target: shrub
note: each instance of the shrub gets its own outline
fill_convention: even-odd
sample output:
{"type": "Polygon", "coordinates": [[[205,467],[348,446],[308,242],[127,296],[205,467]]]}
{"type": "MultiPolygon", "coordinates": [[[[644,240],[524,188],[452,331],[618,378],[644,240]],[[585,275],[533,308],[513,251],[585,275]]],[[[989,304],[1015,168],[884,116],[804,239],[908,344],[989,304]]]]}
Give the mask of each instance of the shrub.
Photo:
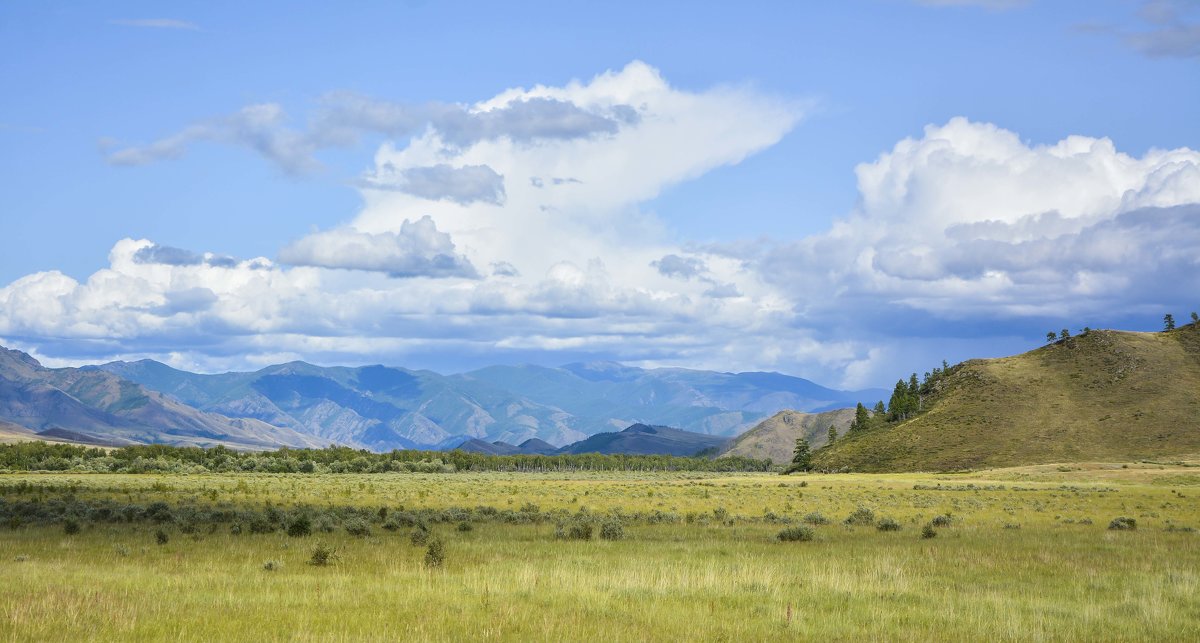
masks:
{"type": "Polygon", "coordinates": [[[354,518],[345,523],[344,528],[348,534],[358,537],[365,537],[370,535],[370,529],[367,523],[363,520],[359,518],[354,518]]]}
{"type": "Polygon", "coordinates": [[[260,516],[255,516],[249,523],[249,531],[253,534],[264,534],[274,532],[276,528],[275,524],[260,516]]]}
{"type": "Polygon", "coordinates": [[[308,515],[302,514],[291,521],[287,528],[287,534],[291,537],[305,537],[311,535],[312,531],[312,522],[308,515]]]}
{"type": "Polygon", "coordinates": [[[782,542],[807,542],[814,540],[815,532],[811,527],[801,526],[795,526],[783,529],[777,535],[777,539],[782,542]]]}
{"type": "Polygon", "coordinates": [[[457,529],[460,532],[468,532],[473,531],[473,526],[468,522],[462,522],[458,524],[457,529]]]}
{"type": "Polygon", "coordinates": [[[432,568],[439,567],[445,562],[445,549],[441,540],[437,538],[432,538],[429,542],[425,553],[424,562],[425,566],[432,568]]]}
{"type": "Polygon", "coordinates": [[[873,510],[863,506],[860,506],[844,520],[844,524],[848,526],[864,526],[873,524],[875,521],[875,515],[873,510]]]}
{"type": "Polygon", "coordinates": [[[312,550],[309,564],[315,566],[325,566],[340,559],[336,549],[331,547],[323,542],[318,542],[316,546],[312,550]]]}
{"type": "Polygon", "coordinates": [[[1116,517],[1108,525],[1108,530],[1136,530],[1137,526],[1136,523],[1136,519],[1129,517],[1116,517]]]}
{"type": "Polygon", "coordinates": [[[418,527],[411,532],[410,539],[411,544],[415,546],[422,546],[428,543],[430,536],[429,531],[422,527],[418,527]]]}
{"type": "Polygon", "coordinates": [[[576,521],[570,525],[567,531],[567,538],[574,540],[590,540],[593,533],[593,526],[590,522],[582,521],[576,521]]]}
{"type": "Polygon", "coordinates": [[[601,526],[599,533],[599,537],[604,540],[614,541],[623,539],[625,534],[622,523],[618,520],[614,519],[610,519],[605,521],[601,526]]]}
{"type": "Polygon", "coordinates": [[[953,522],[953,517],[948,513],[936,516],[930,521],[930,525],[937,527],[949,527],[953,522]]]}
{"type": "Polygon", "coordinates": [[[1005,523],[1003,526],[1004,529],[1009,530],[1019,530],[1021,527],[1021,525],[1016,523],[1005,523]]]}
{"type": "Polygon", "coordinates": [[[166,545],[169,541],[169,537],[167,533],[162,529],[158,529],[155,534],[156,543],[159,545],[166,545]]]}
{"type": "Polygon", "coordinates": [[[802,522],[812,525],[826,525],[830,523],[829,519],[819,512],[812,512],[801,518],[802,522]]]}
{"type": "Polygon", "coordinates": [[[920,534],[922,539],[929,539],[933,538],[937,536],[937,532],[935,528],[933,522],[925,524],[922,529],[920,534]]]}
{"type": "Polygon", "coordinates": [[[283,568],[284,564],[280,561],[275,559],[271,559],[264,562],[262,568],[264,571],[273,572],[283,568]]]}
{"type": "Polygon", "coordinates": [[[897,521],[889,517],[885,517],[880,519],[876,526],[879,531],[887,532],[896,531],[900,531],[902,527],[897,521]]]}
{"type": "Polygon", "coordinates": [[[81,531],[81,527],[78,521],[71,519],[67,519],[64,523],[64,533],[67,535],[72,535],[77,534],[81,531]]]}

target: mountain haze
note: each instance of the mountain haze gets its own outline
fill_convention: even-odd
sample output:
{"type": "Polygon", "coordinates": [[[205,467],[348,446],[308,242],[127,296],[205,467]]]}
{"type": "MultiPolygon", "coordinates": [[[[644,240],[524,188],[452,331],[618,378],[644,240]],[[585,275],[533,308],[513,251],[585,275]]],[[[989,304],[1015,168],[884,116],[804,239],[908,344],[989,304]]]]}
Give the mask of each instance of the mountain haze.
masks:
{"type": "Polygon", "coordinates": [[[111,373],[91,368],[47,369],[30,356],[22,352],[0,348],[0,420],[25,428],[44,438],[110,446],[141,443],[162,443],[183,446],[213,446],[221,444],[242,448],[261,449],[283,446],[315,447],[327,444],[312,436],[252,419],[233,419],[218,414],[201,412],[172,397],[148,389],[111,373]]]}
{"type": "Polygon", "coordinates": [[[457,376],[376,365],[357,368],[318,366],[297,362],[268,367],[254,372],[207,375],[184,372],[150,360],[133,362],[115,362],[96,367],[174,397],[201,410],[254,419],[351,446],[379,450],[398,448],[450,448],[474,437],[484,444],[505,443],[512,447],[534,438],[559,448],[594,435],[640,423],[666,425],[723,438],[730,437],[782,408],[808,409],[852,405],[860,399],[879,399],[882,390],[847,392],[825,388],[803,379],[771,373],[719,373],[681,369],[642,369],[611,363],[575,364],[557,368],[530,366],[493,366],[457,376]]]}

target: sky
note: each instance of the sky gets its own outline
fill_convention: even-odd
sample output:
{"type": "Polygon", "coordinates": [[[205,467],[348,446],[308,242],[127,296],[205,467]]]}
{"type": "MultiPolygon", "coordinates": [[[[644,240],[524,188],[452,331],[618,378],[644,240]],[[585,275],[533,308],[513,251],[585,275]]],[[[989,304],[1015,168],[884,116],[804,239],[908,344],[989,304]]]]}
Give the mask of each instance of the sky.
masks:
{"type": "Polygon", "coordinates": [[[146,357],[200,372],[252,369],[297,358],[321,364],[385,364],[455,373],[491,364],[613,360],[640,366],[783,372],[838,387],[890,386],[900,375],[970,358],[1009,355],[1038,346],[1048,330],[1092,328],[1158,330],[1167,311],[1183,321],[1200,306],[1200,6],[1196,0],[889,0],[824,3],[608,2],[98,3],[0,2],[0,342],[57,366],[146,357]]]}

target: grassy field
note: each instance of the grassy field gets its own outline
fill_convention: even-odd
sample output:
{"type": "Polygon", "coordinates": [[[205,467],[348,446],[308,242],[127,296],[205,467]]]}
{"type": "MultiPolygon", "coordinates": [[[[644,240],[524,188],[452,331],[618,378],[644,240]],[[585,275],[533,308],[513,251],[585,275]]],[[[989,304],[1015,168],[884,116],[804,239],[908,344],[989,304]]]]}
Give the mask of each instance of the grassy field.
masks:
{"type": "Polygon", "coordinates": [[[304,506],[317,513],[355,506],[378,516],[356,537],[341,527],[293,538],[282,531],[235,534],[229,523],[78,521],[79,533],[67,534],[63,523],[10,521],[0,531],[0,640],[276,639],[323,640],[762,640],[775,639],[1032,640],[1195,640],[1200,637],[1200,533],[1200,466],[1146,463],[1057,465],[951,475],[585,474],[144,475],[0,474],[0,502],[118,503],[259,509],[304,506]],[[470,511],[469,532],[451,520],[429,526],[446,547],[444,565],[426,566],[426,547],[412,544],[412,528],[384,529],[386,513],[484,507],[516,512],[532,503],[541,518],[523,525],[490,519],[496,512],[470,511]],[[620,513],[624,539],[556,539],[560,520],[612,520],[620,513]],[[828,519],[808,542],[779,542],[776,534],[818,512],[828,519]],[[325,567],[308,564],[318,541],[336,547],[340,559],[325,567]],[[842,524],[860,506],[875,514],[859,527],[842,524]],[[1136,519],[1136,530],[1109,530],[1109,522],[1120,515],[1136,519]],[[922,527],[946,513],[934,536],[922,538],[922,527]],[[876,528],[887,517],[901,527],[896,532],[876,528]]]}

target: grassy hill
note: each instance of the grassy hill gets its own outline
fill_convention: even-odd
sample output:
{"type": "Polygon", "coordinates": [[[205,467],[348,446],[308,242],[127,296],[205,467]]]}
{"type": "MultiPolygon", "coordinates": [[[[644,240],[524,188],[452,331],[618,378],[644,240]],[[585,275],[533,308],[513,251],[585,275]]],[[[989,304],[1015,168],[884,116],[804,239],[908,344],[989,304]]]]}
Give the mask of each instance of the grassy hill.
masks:
{"type": "Polygon", "coordinates": [[[1200,450],[1200,328],[1193,323],[1166,333],[1092,331],[1012,357],[969,361],[952,368],[923,403],[924,413],[899,424],[883,424],[848,436],[816,454],[813,466],[826,471],[847,468],[857,471],[950,470],[1078,461],[1121,460],[1199,454],[1200,450]]]}
{"type": "Polygon", "coordinates": [[[805,437],[813,449],[820,448],[826,444],[828,436],[827,432],[831,424],[843,435],[854,418],[854,409],[847,408],[819,413],[805,413],[794,411],[782,411],[760,423],[734,440],[725,447],[719,456],[741,456],[759,459],[769,459],[778,464],[790,462],[793,455],[796,438],[805,437]]]}

